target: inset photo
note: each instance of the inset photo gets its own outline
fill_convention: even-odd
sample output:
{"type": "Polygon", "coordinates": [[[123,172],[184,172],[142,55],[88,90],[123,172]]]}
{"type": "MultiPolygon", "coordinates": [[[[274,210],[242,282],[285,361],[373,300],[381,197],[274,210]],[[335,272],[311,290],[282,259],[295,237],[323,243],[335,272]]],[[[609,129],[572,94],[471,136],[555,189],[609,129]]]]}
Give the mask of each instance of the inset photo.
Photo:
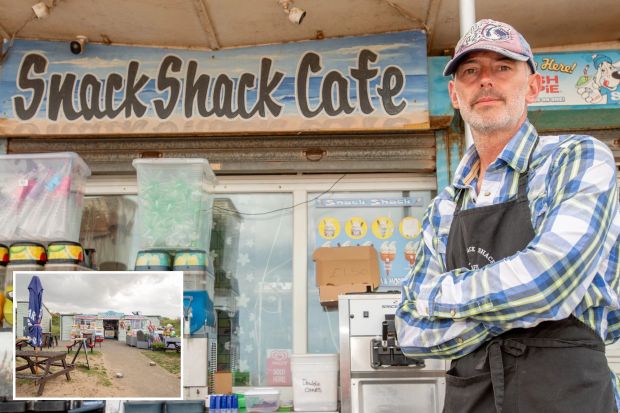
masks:
{"type": "Polygon", "coordinates": [[[14,363],[14,395],[15,399],[94,398],[155,398],[180,399],[182,394],[181,367],[182,348],[183,272],[76,272],[25,271],[14,273],[14,338],[15,342],[14,363]]]}

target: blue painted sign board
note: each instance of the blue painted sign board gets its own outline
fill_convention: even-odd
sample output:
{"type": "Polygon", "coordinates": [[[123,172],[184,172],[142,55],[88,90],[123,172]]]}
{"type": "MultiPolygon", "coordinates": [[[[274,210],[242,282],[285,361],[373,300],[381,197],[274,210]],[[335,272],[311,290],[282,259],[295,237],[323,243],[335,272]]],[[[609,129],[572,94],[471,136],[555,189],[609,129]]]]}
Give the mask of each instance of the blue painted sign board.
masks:
{"type": "Polygon", "coordinates": [[[98,45],[92,43],[82,55],[72,55],[66,43],[16,40],[0,70],[0,136],[32,135],[222,133],[298,131],[425,129],[429,127],[428,80],[425,33],[421,30],[385,34],[212,51],[98,45]]]}

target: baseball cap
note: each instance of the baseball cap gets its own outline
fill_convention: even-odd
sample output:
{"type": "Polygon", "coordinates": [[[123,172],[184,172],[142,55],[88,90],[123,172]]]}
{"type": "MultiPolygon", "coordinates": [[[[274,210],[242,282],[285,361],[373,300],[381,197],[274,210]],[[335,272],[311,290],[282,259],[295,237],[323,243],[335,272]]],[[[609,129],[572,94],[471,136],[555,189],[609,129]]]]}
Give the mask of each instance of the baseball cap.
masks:
{"type": "Polygon", "coordinates": [[[521,34],[508,24],[490,19],[484,19],[479,21],[474,25],[470,29],[459,41],[456,46],[454,56],[446,65],[443,72],[444,76],[452,75],[458,67],[461,61],[469,52],[478,51],[492,51],[518,61],[526,61],[533,72],[536,71],[532,52],[530,46],[521,34]]]}

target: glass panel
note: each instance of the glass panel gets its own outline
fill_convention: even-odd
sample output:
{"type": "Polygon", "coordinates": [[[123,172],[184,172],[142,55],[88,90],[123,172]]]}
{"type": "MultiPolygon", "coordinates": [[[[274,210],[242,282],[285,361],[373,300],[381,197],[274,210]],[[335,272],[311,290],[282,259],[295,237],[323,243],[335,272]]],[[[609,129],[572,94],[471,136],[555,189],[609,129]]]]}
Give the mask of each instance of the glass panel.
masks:
{"type": "MultiPolygon", "coordinates": [[[[309,205],[308,256],[308,353],[334,353],[339,351],[338,322],[338,308],[326,308],[320,305],[319,292],[315,279],[315,264],[312,258],[315,248],[366,245],[371,245],[376,249],[380,260],[379,264],[381,279],[379,290],[399,290],[402,281],[415,261],[414,246],[419,237],[420,224],[424,213],[431,199],[431,191],[407,191],[403,192],[345,192],[325,194],[309,205]]],[[[312,199],[320,194],[308,194],[308,199],[312,199]]]]}
{"type": "Polygon", "coordinates": [[[94,263],[100,271],[112,271],[133,270],[138,248],[138,239],[135,224],[137,213],[137,197],[133,195],[115,196],[85,196],[80,235],[80,242],[84,249],[94,249],[94,263]]]}
{"type": "Polygon", "coordinates": [[[214,202],[214,224],[211,241],[216,276],[215,289],[215,305],[218,321],[217,371],[233,371],[235,386],[290,385],[290,378],[283,367],[282,356],[290,354],[292,347],[292,269],[293,241],[292,224],[292,194],[218,194],[214,202]]]}
{"type": "MultiPolygon", "coordinates": [[[[214,202],[213,227],[210,247],[216,275],[214,304],[218,320],[217,371],[233,371],[236,385],[291,385],[287,365],[292,346],[292,283],[293,279],[292,258],[292,198],[291,194],[217,194],[214,202]]],[[[96,248],[96,259],[100,270],[116,270],[133,269],[139,245],[135,221],[137,214],[136,196],[101,196],[86,198],[80,240],[84,248],[96,248]]]]}

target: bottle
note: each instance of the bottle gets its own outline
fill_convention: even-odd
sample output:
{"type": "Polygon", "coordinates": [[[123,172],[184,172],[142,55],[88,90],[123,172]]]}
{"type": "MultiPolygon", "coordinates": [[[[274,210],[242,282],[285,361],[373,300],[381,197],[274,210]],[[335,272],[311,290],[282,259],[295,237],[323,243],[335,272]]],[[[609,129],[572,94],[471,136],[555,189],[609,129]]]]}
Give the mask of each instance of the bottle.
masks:
{"type": "Polygon", "coordinates": [[[219,413],[220,411],[220,403],[219,396],[217,395],[210,395],[209,410],[210,413],[219,413]]]}
{"type": "Polygon", "coordinates": [[[232,398],[231,409],[231,413],[238,413],[238,396],[235,394],[231,396],[232,398]]]}
{"type": "Polygon", "coordinates": [[[215,404],[215,408],[217,413],[224,413],[224,398],[227,397],[222,394],[218,394],[217,397],[215,404]]]}
{"type": "Polygon", "coordinates": [[[222,395],[221,398],[222,402],[221,403],[221,413],[230,413],[229,406],[229,397],[231,396],[226,395],[222,395]]]}

